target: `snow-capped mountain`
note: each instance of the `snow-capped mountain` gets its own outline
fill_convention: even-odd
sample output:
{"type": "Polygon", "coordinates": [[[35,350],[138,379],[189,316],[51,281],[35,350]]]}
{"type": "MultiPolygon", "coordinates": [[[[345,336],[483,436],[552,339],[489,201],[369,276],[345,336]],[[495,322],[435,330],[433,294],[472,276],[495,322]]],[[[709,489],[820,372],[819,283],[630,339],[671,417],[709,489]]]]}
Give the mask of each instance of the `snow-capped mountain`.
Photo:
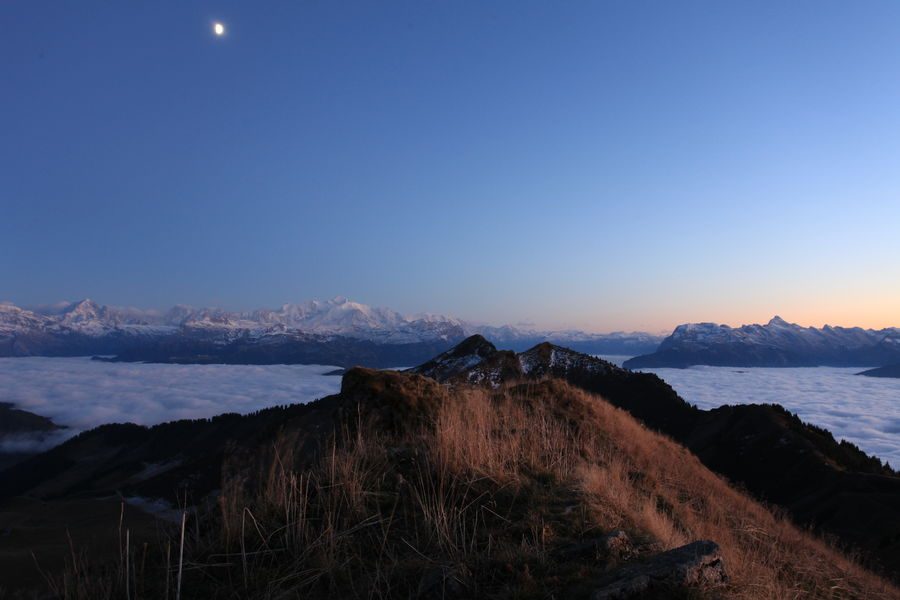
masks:
{"type": "Polygon", "coordinates": [[[660,345],[656,352],[633,358],[625,363],[628,368],[655,367],[684,367],[701,364],[719,366],[879,366],[900,360],[900,328],[888,328],[880,330],[826,326],[822,328],[806,327],[790,323],[777,316],[764,325],[759,324],[745,325],[736,328],[714,323],[696,323],[679,325],[660,345]]]}
{"type": "Polygon", "coordinates": [[[0,305],[0,333],[26,333],[34,329],[99,337],[115,332],[121,334],[155,332],[168,335],[182,329],[204,331],[230,337],[235,332],[253,335],[292,332],[326,335],[336,335],[389,343],[403,343],[434,339],[446,339],[463,336],[461,322],[445,317],[407,318],[390,309],[370,307],[341,297],[326,301],[313,301],[302,304],[286,304],[277,310],[264,309],[242,312],[211,308],[194,308],[180,304],[165,312],[104,306],[90,300],[39,307],[31,311],[8,304],[0,305]]]}
{"type": "MultiPolygon", "coordinates": [[[[122,354],[144,360],[158,360],[163,354],[185,360],[194,354],[218,355],[227,344],[234,361],[287,360],[283,354],[274,353],[271,348],[293,344],[333,344],[340,339],[342,349],[352,340],[382,346],[425,344],[432,355],[442,344],[446,348],[472,334],[481,333],[504,348],[521,349],[543,341],[566,343],[588,352],[632,355],[653,350],[662,338],[646,334],[595,334],[578,331],[551,332],[508,326],[477,325],[444,315],[426,314],[406,316],[388,308],[372,307],[340,296],[329,300],[284,305],[279,308],[238,311],[177,305],[166,311],[105,306],[88,299],[77,302],[65,302],[28,309],[0,303],[0,356],[122,354]],[[251,346],[254,359],[246,357],[246,348],[251,346]],[[266,347],[265,356],[261,358],[257,350],[266,347]]],[[[343,359],[348,362],[359,353],[351,353],[343,359]]]]}
{"type": "Polygon", "coordinates": [[[369,306],[341,297],[326,301],[315,300],[301,304],[285,304],[278,310],[260,310],[242,314],[244,318],[268,327],[274,327],[322,335],[337,335],[386,343],[413,343],[422,341],[458,339],[464,335],[462,323],[457,320],[442,316],[406,317],[390,309],[369,306]]]}

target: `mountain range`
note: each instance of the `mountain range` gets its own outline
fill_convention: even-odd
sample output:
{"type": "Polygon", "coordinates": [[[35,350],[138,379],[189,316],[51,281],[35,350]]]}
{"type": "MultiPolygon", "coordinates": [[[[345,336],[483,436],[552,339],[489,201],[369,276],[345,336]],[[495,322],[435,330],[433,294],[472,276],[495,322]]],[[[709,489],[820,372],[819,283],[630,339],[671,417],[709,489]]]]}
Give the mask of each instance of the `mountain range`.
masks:
{"type": "Polygon", "coordinates": [[[900,363],[900,328],[870,329],[825,326],[821,328],[805,327],[788,322],[777,316],[765,324],[744,325],[736,328],[714,323],[681,324],[651,353],[635,357],[625,362],[627,368],[644,368],[667,367],[684,368],[695,365],[750,367],[871,366],[877,367],[900,363]]]}
{"type": "Polygon", "coordinates": [[[0,356],[103,356],[102,360],[133,362],[256,364],[333,364],[339,366],[393,367],[420,363],[474,334],[481,335],[500,347],[519,351],[547,341],[590,354],[634,356],[624,364],[631,369],[669,367],[684,368],[694,365],[757,367],[857,366],[882,367],[900,364],[900,328],[868,329],[857,327],[803,327],[776,316],[767,323],[735,327],[713,323],[680,324],[668,337],[647,333],[591,333],[578,330],[544,331],[528,327],[483,325],[443,315],[425,314],[406,316],[387,308],[371,307],[340,296],[329,300],[284,305],[277,309],[239,311],[178,305],[164,311],[105,306],[88,299],[26,309],[9,303],[0,303],[0,356]]]}
{"type": "Polygon", "coordinates": [[[557,332],[502,326],[479,325],[451,317],[427,314],[408,317],[390,309],[373,307],[340,297],[329,300],[284,305],[280,308],[237,311],[179,305],[165,311],[132,309],[101,305],[93,301],[66,302],[27,309],[8,303],[0,304],[0,356],[54,356],[113,355],[120,361],[254,363],[313,363],[341,365],[393,366],[420,362],[474,333],[480,334],[505,347],[521,349],[545,340],[562,342],[588,352],[633,355],[654,350],[662,336],[642,333],[594,334],[576,330],[557,332]]]}

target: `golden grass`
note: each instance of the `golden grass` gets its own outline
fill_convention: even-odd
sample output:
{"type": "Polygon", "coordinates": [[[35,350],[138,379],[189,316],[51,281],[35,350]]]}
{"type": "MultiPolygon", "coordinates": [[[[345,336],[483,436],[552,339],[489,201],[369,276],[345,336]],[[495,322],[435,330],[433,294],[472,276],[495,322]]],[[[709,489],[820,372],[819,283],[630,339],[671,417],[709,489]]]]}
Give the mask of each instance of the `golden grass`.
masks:
{"type": "MultiPolygon", "coordinates": [[[[464,589],[466,597],[526,598],[563,597],[572,589],[582,590],[614,564],[569,564],[556,561],[553,550],[572,541],[616,529],[628,530],[644,552],[664,550],[701,538],[719,543],[730,579],[727,585],[713,592],[716,597],[770,599],[819,598],[897,598],[898,590],[825,543],[731,487],[675,442],[647,429],[622,410],[557,380],[507,386],[499,390],[457,389],[443,397],[431,422],[387,433],[366,419],[366,406],[359,406],[357,422],[345,426],[315,459],[294,455],[295,440],[286,436],[265,452],[266,471],[249,482],[247,470],[231,470],[218,501],[218,514],[210,515],[189,539],[184,568],[186,597],[238,598],[352,597],[376,598],[415,597],[436,580],[445,588],[464,589]]],[[[165,572],[149,581],[130,582],[130,590],[149,590],[144,597],[171,597],[174,565],[158,560],[165,572]]],[[[94,586],[105,593],[92,595],[68,572],[64,598],[122,597],[121,585],[94,586]]]]}
{"type": "Polygon", "coordinates": [[[858,565],[825,542],[802,530],[734,488],[703,466],[695,456],[672,440],[649,430],[624,411],[561,382],[549,381],[531,385],[520,385],[494,394],[478,390],[464,392],[461,400],[443,406],[436,431],[435,455],[454,470],[472,469],[500,481],[519,478],[523,468],[552,472],[559,480],[580,490],[599,527],[607,530],[615,528],[636,529],[649,535],[666,550],[697,539],[710,539],[720,544],[731,580],[725,595],[737,598],[897,598],[897,589],[858,565]]]}

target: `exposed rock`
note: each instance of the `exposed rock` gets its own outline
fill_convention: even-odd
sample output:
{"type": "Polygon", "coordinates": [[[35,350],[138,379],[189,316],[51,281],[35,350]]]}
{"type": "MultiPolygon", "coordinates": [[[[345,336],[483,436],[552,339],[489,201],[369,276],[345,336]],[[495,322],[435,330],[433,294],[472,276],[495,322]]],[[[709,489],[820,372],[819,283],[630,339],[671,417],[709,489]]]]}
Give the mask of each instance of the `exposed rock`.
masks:
{"type": "Polygon", "coordinates": [[[658,554],[639,564],[630,565],[616,572],[610,581],[591,595],[591,600],[620,600],[643,597],[649,594],[686,587],[711,587],[722,583],[727,579],[724,563],[717,544],[710,541],[696,541],[684,546],[658,554]]]}
{"type": "Polygon", "coordinates": [[[473,335],[452,348],[420,366],[412,369],[413,372],[442,381],[446,381],[467,371],[489,357],[498,352],[497,348],[481,335],[473,335]]]}

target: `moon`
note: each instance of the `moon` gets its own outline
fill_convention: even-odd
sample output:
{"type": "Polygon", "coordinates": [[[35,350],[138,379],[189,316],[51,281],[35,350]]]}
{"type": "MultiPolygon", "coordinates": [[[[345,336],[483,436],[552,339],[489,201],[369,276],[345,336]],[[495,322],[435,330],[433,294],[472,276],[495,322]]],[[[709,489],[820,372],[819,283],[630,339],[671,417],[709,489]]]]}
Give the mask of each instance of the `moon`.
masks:
{"type": "Polygon", "coordinates": [[[215,22],[213,25],[213,31],[215,35],[220,37],[224,35],[225,31],[225,27],[223,23],[219,22],[215,22]]]}

